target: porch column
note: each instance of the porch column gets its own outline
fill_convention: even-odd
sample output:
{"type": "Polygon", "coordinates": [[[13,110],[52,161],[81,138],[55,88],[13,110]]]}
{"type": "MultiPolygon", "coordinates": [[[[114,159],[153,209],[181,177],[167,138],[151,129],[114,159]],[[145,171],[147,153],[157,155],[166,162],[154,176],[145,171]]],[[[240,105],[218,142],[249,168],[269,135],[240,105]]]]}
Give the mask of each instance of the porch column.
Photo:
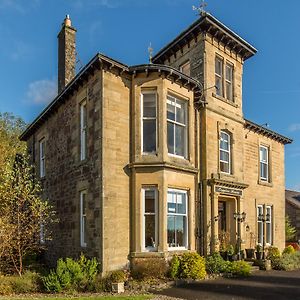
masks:
{"type": "Polygon", "coordinates": [[[210,220],[211,226],[211,253],[212,253],[219,250],[218,228],[218,203],[219,193],[216,193],[215,191],[215,187],[213,184],[212,188],[211,201],[212,199],[211,208],[211,222],[210,220]]]}

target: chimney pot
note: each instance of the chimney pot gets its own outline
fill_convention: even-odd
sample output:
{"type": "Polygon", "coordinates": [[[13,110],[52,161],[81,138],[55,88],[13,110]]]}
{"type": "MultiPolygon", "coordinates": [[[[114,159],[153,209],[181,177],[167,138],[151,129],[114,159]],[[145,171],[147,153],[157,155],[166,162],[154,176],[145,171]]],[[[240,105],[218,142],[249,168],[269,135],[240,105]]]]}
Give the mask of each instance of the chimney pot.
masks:
{"type": "Polygon", "coordinates": [[[63,26],[64,25],[70,27],[72,26],[71,19],[70,20],[70,16],[71,15],[67,14],[64,20],[63,26]]]}

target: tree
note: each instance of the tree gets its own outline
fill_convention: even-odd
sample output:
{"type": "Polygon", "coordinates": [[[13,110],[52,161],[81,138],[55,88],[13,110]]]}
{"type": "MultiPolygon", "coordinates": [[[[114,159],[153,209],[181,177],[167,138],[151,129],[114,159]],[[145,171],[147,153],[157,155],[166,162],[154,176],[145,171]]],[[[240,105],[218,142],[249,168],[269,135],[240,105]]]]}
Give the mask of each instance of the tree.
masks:
{"type": "Polygon", "coordinates": [[[296,229],[291,223],[291,221],[289,217],[290,216],[286,216],[285,221],[285,227],[286,241],[294,241],[296,234],[296,229]]]}
{"type": "Polygon", "coordinates": [[[23,262],[25,256],[45,248],[44,240],[51,239],[49,227],[54,219],[54,213],[51,207],[46,200],[41,199],[41,188],[39,182],[36,180],[33,167],[29,164],[29,160],[26,154],[26,145],[18,140],[19,134],[23,127],[24,121],[9,114],[0,115],[0,216],[0,265],[4,270],[13,265],[14,270],[21,276],[23,272],[23,262]],[[41,233],[43,236],[41,240],[41,233]]]}

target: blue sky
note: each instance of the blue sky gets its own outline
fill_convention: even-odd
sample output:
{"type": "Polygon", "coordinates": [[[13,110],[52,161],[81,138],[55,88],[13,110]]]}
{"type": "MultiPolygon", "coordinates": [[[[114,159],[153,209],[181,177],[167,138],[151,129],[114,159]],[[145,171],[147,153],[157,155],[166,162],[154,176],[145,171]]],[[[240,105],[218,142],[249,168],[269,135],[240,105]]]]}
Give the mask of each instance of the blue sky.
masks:
{"type": "MultiPolygon", "coordinates": [[[[70,14],[73,24],[77,29],[77,51],[83,64],[87,63],[96,52],[101,52],[130,65],[148,62],[147,48],[151,41],[155,53],[194,21],[197,17],[191,5],[199,5],[199,0],[26,0],[0,0],[0,70],[0,112],[8,111],[21,116],[29,123],[55,95],[57,76],[57,33],[66,14],[70,14]]],[[[258,53],[252,58],[246,61],[244,69],[243,92],[244,113],[245,117],[260,124],[269,123],[271,129],[294,139],[294,144],[286,146],[286,182],[288,188],[300,190],[300,79],[299,72],[300,34],[300,0],[280,1],[242,0],[208,0],[207,10],[258,49],[258,53]]]]}

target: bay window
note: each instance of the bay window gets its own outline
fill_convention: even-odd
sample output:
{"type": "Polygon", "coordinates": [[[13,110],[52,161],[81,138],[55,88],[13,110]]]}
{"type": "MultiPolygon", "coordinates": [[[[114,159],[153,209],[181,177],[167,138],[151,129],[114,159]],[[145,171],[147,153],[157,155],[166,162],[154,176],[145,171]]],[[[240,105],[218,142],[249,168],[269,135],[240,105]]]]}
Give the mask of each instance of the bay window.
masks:
{"type": "Polygon", "coordinates": [[[155,153],[157,150],[157,99],[156,92],[143,92],[142,95],[142,136],[142,153],[155,153]]]}
{"type": "Polygon", "coordinates": [[[157,244],[158,240],[157,235],[158,230],[157,229],[157,197],[158,193],[157,188],[153,187],[142,188],[142,202],[143,212],[143,234],[142,247],[144,251],[155,251],[157,248],[157,244]]]}
{"type": "Polygon", "coordinates": [[[188,221],[187,192],[185,191],[169,189],[167,196],[167,240],[169,248],[180,249],[188,249],[188,221]]]}
{"type": "Polygon", "coordinates": [[[169,95],[167,98],[167,135],[168,153],[174,155],[180,156],[186,158],[187,154],[187,105],[186,101],[177,98],[169,95]]]}

